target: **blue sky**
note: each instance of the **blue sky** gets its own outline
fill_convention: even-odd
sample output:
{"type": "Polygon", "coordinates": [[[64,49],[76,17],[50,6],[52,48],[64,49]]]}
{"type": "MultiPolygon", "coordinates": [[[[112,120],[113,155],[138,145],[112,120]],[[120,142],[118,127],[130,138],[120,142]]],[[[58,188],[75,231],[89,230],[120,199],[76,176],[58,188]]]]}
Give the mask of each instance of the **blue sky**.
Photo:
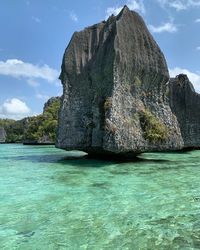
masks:
{"type": "Polygon", "coordinates": [[[103,0],[87,0],[83,1],[73,0],[0,0],[0,29],[1,33],[0,48],[0,117],[19,119],[25,116],[41,113],[45,101],[50,97],[62,94],[62,87],[58,79],[63,53],[74,31],[78,31],[88,26],[106,19],[112,13],[117,14],[125,3],[131,9],[135,10],[142,15],[152,34],[164,53],[172,76],[182,72],[187,74],[194,85],[196,90],[200,93],[200,0],[103,0]]]}

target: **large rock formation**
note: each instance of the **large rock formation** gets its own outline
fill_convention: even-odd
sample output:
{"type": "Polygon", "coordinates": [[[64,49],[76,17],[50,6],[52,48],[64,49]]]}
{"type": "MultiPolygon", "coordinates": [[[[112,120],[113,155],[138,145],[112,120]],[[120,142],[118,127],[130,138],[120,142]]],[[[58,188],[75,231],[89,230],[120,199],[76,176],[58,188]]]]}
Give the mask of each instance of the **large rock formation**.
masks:
{"type": "Polygon", "coordinates": [[[168,70],[165,59],[160,49],[149,32],[142,18],[135,12],[130,10],[125,6],[119,15],[110,17],[105,23],[105,21],[87,28],[80,32],[75,32],[64,54],[60,78],[63,85],[63,95],[61,111],[60,113],[57,146],[67,150],[79,149],[89,153],[100,154],[119,154],[132,155],[146,151],[175,150],[182,147],[183,143],[179,129],[177,125],[177,119],[172,113],[165,95],[166,89],[166,84],[169,79],[168,70]]]}
{"type": "Polygon", "coordinates": [[[181,74],[174,78],[170,79],[169,85],[169,89],[170,105],[173,112],[176,116],[180,127],[181,133],[184,143],[185,148],[200,148],[200,94],[196,93],[192,84],[188,79],[187,75],[181,74]]]}

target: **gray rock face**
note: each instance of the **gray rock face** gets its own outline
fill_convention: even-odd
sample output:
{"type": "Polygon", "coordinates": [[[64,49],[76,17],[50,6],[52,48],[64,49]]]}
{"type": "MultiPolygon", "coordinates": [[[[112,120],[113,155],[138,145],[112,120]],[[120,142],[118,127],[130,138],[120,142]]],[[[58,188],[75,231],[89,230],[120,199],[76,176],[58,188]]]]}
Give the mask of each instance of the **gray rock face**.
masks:
{"type": "Polygon", "coordinates": [[[170,79],[169,85],[169,89],[170,105],[173,112],[176,116],[179,123],[180,128],[185,148],[189,148],[200,147],[200,94],[196,93],[192,84],[188,79],[187,75],[181,74],[174,78],[170,79]]]}
{"type": "Polygon", "coordinates": [[[100,154],[112,154],[133,155],[142,152],[148,151],[175,150],[181,148],[183,144],[176,117],[172,113],[167,98],[165,97],[166,85],[169,79],[168,70],[165,59],[160,49],[149,32],[142,18],[135,12],[131,11],[125,6],[118,16],[111,16],[108,20],[87,28],[80,32],[75,32],[64,54],[60,78],[63,85],[63,96],[59,120],[59,125],[57,143],[57,147],[69,150],[78,149],[89,153],[100,154]]]}
{"type": "Polygon", "coordinates": [[[4,128],[2,127],[0,127],[0,143],[4,143],[6,140],[6,132],[4,128]]]}

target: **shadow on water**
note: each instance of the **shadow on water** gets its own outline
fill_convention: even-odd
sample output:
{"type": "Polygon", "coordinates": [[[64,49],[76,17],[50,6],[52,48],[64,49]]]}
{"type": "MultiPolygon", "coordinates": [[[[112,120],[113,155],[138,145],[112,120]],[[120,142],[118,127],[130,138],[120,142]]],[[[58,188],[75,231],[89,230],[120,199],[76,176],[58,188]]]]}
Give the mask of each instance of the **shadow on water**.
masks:
{"type": "Polygon", "coordinates": [[[165,163],[170,162],[169,160],[153,159],[145,159],[137,157],[136,157],[133,159],[112,159],[114,158],[108,159],[103,159],[93,158],[86,156],[85,157],[77,159],[70,159],[67,157],[61,158],[63,159],[58,160],[58,163],[65,165],[69,163],[70,165],[77,166],[77,165],[83,167],[102,167],[112,165],[119,165],[128,163],[133,164],[139,163],[143,164],[154,163],[156,164],[161,163],[165,163]]]}
{"type": "Polygon", "coordinates": [[[92,158],[85,155],[80,156],[72,155],[63,156],[63,154],[52,154],[54,155],[49,154],[46,154],[42,155],[25,155],[17,156],[1,157],[1,159],[8,160],[6,159],[11,159],[14,161],[28,161],[34,163],[55,163],[65,165],[69,164],[73,166],[86,167],[101,167],[108,166],[112,164],[119,165],[117,164],[130,163],[134,164],[137,163],[145,164],[152,163],[158,164],[161,163],[166,163],[171,162],[170,160],[162,159],[147,159],[139,157],[135,157],[134,159],[124,159],[120,158],[116,159],[110,158],[105,159],[92,158]]]}

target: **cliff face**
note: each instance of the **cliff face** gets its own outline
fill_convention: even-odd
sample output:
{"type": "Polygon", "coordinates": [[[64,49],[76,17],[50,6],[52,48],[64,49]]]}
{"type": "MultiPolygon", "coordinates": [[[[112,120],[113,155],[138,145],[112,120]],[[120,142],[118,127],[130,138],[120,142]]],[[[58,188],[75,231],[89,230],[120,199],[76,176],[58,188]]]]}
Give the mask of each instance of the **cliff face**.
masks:
{"type": "Polygon", "coordinates": [[[196,93],[192,84],[188,79],[187,75],[181,74],[174,78],[170,79],[169,85],[169,89],[170,105],[173,112],[176,116],[179,124],[185,148],[189,148],[200,147],[200,95],[196,93]]]}
{"type": "Polygon", "coordinates": [[[96,154],[104,153],[117,154],[135,154],[146,151],[175,150],[181,148],[183,144],[176,117],[172,113],[166,97],[165,99],[166,85],[169,79],[168,71],[165,59],[160,49],[149,32],[142,18],[135,12],[131,11],[125,6],[118,16],[112,16],[105,22],[100,23],[87,28],[80,32],[75,32],[64,54],[60,78],[63,85],[63,95],[59,123],[57,146],[67,150],[77,149],[96,154]]]}

